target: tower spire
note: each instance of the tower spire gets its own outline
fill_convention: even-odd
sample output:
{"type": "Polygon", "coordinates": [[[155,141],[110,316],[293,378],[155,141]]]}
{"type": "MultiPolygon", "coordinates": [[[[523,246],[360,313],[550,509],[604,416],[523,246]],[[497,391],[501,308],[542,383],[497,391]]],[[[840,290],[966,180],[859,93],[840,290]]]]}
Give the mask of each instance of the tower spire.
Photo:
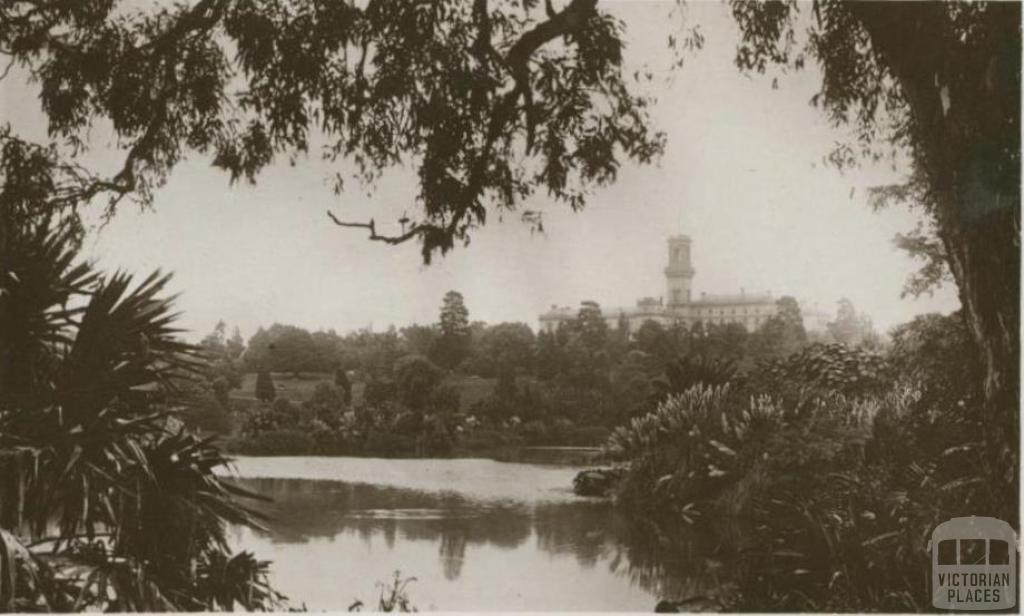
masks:
{"type": "Polygon", "coordinates": [[[666,280],[667,296],[666,301],[670,307],[689,303],[691,299],[691,284],[695,271],[691,263],[691,238],[685,234],[668,237],[668,264],[664,270],[666,280]]]}

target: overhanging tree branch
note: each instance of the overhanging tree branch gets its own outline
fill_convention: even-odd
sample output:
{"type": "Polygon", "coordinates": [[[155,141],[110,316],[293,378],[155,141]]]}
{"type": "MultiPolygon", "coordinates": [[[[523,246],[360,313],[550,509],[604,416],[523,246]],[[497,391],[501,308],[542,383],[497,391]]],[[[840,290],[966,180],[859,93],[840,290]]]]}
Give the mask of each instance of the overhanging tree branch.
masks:
{"type": "Polygon", "coordinates": [[[331,212],[327,211],[328,217],[337,225],[342,227],[366,229],[370,231],[369,240],[374,241],[378,241],[393,245],[396,245],[404,243],[428,231],[429,226],[415,224],[408,230],[396,236],[381,235],[376,232],[375,221],[372,217],[368,223],[350,222],[343,221],[338,218],[331,212]]]}

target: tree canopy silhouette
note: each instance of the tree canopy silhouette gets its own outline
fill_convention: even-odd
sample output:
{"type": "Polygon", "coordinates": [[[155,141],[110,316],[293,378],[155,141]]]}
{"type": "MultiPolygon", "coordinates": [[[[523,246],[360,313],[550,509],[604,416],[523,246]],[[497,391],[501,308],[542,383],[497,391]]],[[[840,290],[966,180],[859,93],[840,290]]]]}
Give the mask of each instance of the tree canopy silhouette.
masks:
{"type": "MultiPolygon", "coordinates": [[[[98,195],[108,195],[108,215],[125,196],[149,203],[154,190],[189,151],[208,155],[235,180],[251,180],[277,157],[309,152],[312,132],[326,135],[325,158],[355,162],[362,180],[372,182],[386,169],[410,162],[418,171],[417,207],[412,218],[403,217],[401,233],[384,234],[374,221],[348,221],[343,214],[329,214],[338,225],[368,229],[371,240],[393,243],[419,240],[425,261],[469,238],[471,229],[485,223],[489,209],[509,212],[537,189],[575,209],[583,208],[588,188],[613,181],[623,158],[646,163],[662,152],[663,136],[648,128],[647,99],[632,92],[622,71],[622,23],[598,9],[596,0],[571,0],[556,10],[551,1],[473,0],[334,2],[275,0],[205,0],[147,12],[109,0],[84,3],[43,0],[0,6],[0,51],[12,56],[39,84],[51,138],[77,151],[88,146],[86,133],[100,119],[108,120],[127,156],[113,177],[100,176],[53,156],[48,158],[61,194],[60,207],[71,208],[98,195]]],[[[526,211],[522,217],[542,228],[539,213],[526,211]]],[[[335,188],[340,194],[344,179],[339,173],[335,188]]],[[[4,141],[18,139],[7,130],[4,141]]]]}

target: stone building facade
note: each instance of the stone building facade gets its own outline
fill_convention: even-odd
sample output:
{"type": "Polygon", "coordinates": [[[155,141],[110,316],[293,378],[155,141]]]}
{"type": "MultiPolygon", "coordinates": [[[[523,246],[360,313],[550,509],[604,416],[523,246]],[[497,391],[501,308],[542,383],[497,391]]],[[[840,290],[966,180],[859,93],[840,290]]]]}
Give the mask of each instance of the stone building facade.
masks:
{"type": "MultiPolygon", "coordinates": [[[[635,306],[619,308],[601,308],[609,327],[615,328],[622,322],[627,323],[630,331],[634,332],[647,320],[655,321],[667,327],[678,323],[690,327],[697,322],[720,325],[736,322],[753,332],[777,311],[776,300],[770,292],[750,293],[743,291],[735,294],[713,295],[702,293],[697,298],[693,298],[692,281],[696,273],[691,260],[691,237],[684,235],[668,237],[668,262],[664,270],[666,287],[664,296],[659,298],[647,297],[638,300],[635,306]]],[[[573,320],[577,316],[578,308],[553,306],[539,317],[541,331],[553,332],[561,322],[573,320]]],[[[828,316],[815,309],[802,306],[806,328],[810,331],[823,327],[828,316]]]]}

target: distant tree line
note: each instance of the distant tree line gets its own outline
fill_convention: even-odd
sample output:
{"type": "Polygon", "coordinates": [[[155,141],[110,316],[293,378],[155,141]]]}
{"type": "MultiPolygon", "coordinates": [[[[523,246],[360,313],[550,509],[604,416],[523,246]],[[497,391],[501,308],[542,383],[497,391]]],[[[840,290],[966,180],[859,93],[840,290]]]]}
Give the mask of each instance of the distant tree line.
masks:
{"type": "Polygon", "coordinates": [[[229,337],[223,321],[201,343],[210,363],[209,390],[222,411],[231,413],[230,390],[241,387],[243,373],[256,373],[253,389],[240,395],[270,405],[278,398],[272,374],[319,379],[335,388],[346,410],[353,410],[353,383],[363,384],[359,404],[372,413],[394,404],[418,416],[444,409],[500,429],[521,424],[529,438],[539,442],[554,441],[570,427],[595,426],[611,428],[636,415],[650,411],[659,398],[656,383],[681,358],[720,362],[742,372],[775,359],[785,358],[818,341],[876,348],[881,343],[867,316],[858,313],[850,300],[841,300],[836,318],[825,332],[806,332],[798,303],[791,296],[779,299],[776,313],[752,332],[737,323],[725,324],[704,323],[664,325],[650,319],[633,330],[623,318],[613,327],[596,302],[583,301],[576,316],[552,330],[535,333],[526,323],[506,322],[492,325],[472,320],[462,294],[451,290],[443,297],[436,322],[376,332],[361,330],[342,335],[333,330],[312,332],[297,326],[278,324],[259,329],[245,345],[236,327],[229,337]],[[457,387],[445,382],[481,378],[490,393],[462,408],[457,387]]]}
{"type": "Polygon", "coordinates": [[[277,323],[257,330],[245,345],[237,328],[228,339],[223,321],[201,343],[219,372],[236,387],[240,372],[333,373],[338,370],[356,371],[367,377],[391,378],[396,362],[405,355],[418,355],[447,370],[488,378],[498,378],[512,373],[546,379],[564,377],[580,386],[592,386],[597,375],[621,363],[629,352],[637,351],[662,362],[681,355],[695,355],[751,362],[789,355],[811,342],[838,343],[876,348],[883,343],[866,315],[857,312],[850,299],[840,300],[836,319],[828,324],[827,332],[806,332],[798,303],[788,295],[777,301],[777,313],[752,332],[739,323],[716,324],[698,321],[689,326],[682,323],[667,325],[648,319],[633,331],[625,321],[610,327],[598,303],[584,300],[575,319],[560,323],[556,330],[536,332],[523,322],[505,322],[492,325],[470,319],[462,294],[452,290],[445,295],[437,322],[375,332],[365,329],[342,335],[333,330],[310,331],[296,326],[277,323]]]}

